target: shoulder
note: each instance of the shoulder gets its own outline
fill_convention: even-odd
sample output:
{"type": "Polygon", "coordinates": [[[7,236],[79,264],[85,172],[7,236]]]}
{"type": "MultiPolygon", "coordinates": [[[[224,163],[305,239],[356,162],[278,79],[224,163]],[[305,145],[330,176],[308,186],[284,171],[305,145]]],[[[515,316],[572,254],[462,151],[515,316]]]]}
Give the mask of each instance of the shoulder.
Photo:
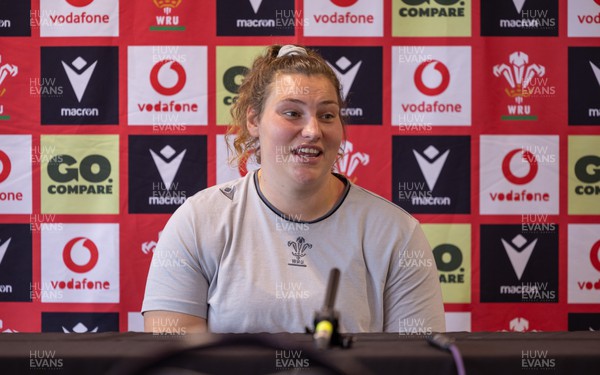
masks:
{"type": "Polygon", "coordinates": [[[196,193],[187,200],[185,204],[193,206],[203,206],[210,207],[234,204],[235,203],[243,199],[247,194],[249,189],[253,187],[253,173],[248,173],[246,176],[230,181],[209,187],[196,193]]]}
{"type": "Polygon", "coordinates": [[[206,223],[215,220],[221,221],[231,215],[227,213],[231,213],[241,206],[240,202],[245,202],[249,192],[253,187],[253,173],[249,174],[241,178],[209,187],[198,192],[187,199],[174,213],[171,217],[170,221],[179,222],[182,220],[194,223],[199,222],[206,223]]]}
{"type": "Polygon", "coordinates": [[[353,206],[353,210],[355,210],[369,216],[371,220],[378,217],[384,220],[393,220],[398,225],[398,221],[415,226],[419,224],[418,220],[400,206],[377,194],[355,184],[351,183],[350,191],[348,195],[349,203],[353,206]]]}

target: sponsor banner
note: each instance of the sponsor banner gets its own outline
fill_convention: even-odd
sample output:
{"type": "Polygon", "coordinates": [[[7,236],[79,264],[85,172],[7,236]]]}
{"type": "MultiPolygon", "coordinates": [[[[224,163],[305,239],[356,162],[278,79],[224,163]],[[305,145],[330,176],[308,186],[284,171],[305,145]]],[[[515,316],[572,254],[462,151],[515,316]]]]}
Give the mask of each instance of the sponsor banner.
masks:
{"type": "Polygon", "coordinates": [[[119,123],[118,102],[118,47],[41,47],[41,76],[40,80],[41,114],[41,125],[89,125],[93,124],[106,125],[115,125],[119,123]]]}
{"type": "MultiPolygon", "coordinates": [[[[564,330],[564,324],[566,317],[558,305],[544,304],[521,304],[515,303],[511,304],[478,305],[474,307],[472,313],[473,332],[487,331],[508,332],[531,332],[554,331],[564,330]]],[[[520,367],[521,361],[517,360],[516,365],[520,367]]]]}
{"type": "Polygon", "coordinates": [[[507,215],[512,214],[550,214],[554,215],[559,213],[559,161],[558,136],[544,135],[524,136],[495,135],[491,136],[481,135],[480,140],[480,210],[481,214],[507,215]]]}
{"type": "Polygon", "coordinates": [[[30,22],[30,14],[32,13],[31,4],[31,0],[22,0],[18,1],[6,1],[0,2],[0,37],[19,36],[31,36],[31,27],[34,23],[32,14],[30,22]]]}
{"type": "Polygon", "coordinates": [[[558,302],[558,224],[553,224],[543,231],[531,232],[521,225],[481,225],[480,232],[480,284],[481,302],[493,302],[554,303],[558,302]]]}
{"type": "Polygon", "coordinates": [[[21,309],[13,308],[5,308],[0,314],[0,333],[36,332],[40,332],[40,315],[38,310],[26,307],[21,309]]]}
{"type": "Polygon", "coordinates": [[[404,126],[417,125],[436,125],[447,126],[454,125],[471,126],[471,47],[465,46],[393,46],[392,51],[392,125],[404,126]]]}
{"type": "Polygon", "coordinates": [[[488,1],[481,1],[481,35],[484,36],[558,36],[558,0],[496,0],[492,2],[488,1]]]}
{"type": "Polygon", "coordinates": [[[153,1],[151,5],[147,2],[146,6],[151,7],[152,11],[145,12],[148,16],[150,22],[149,31],[185,31],[187,26],[191,20],[189,19],[189,15],[194,14],[195,16],[199,15],[200,9],[190,9],[191,6],[196,5],[201,5],[197,2],[188,0],[172,0],[168,1],[153,1]]]}
{"type": "Polygon", "coordinates": [[[596,215],[600,214],[600,136],[582,136],[570,135],[568,138],[568,190],[569,214],[576,215],[596,215]]]}
{"type": "Polygon", "coordinates": [[[39,16],[40,28],[40,36],[45,37],[52,37],[107,36],[114,37],[119,36],[119,0],[40,0],[40,12],[39,16]]]}
{"type": "Polygon", "coordinates": [[[0,136],[0,211],[3,214],[32,214],[32,135],[8,135],[4,134],[0,136]]]}
{"type": "Polygon", "coordinates": [[[141,307],[143,300],[148,272],[151,262],[153,261],[161,265],[169,265],[169,262],[179,262],[179,259],[174,260],[170,259],[154,259],[153,254],[163,229],[170,216],[171,215],[161,215],[151,214],[149,215],[131,215],[126,222],[122,222],[120,226],[121,239],[121,243],[126,244],[121,250],[121,258],[122,264],[128,264],[127,272],[121,273],[121,285],[130,285],[127,289],[127,298],[122,298],[120,305],[122,311],[126,310],[135,311],[141,307]],[[145,228],[140,231],[139,228],[145,228]]]}
{"type": "Polygon", "coordinates": [[[41,147],[41,212],[57,214],[119,214],[119,135],[41,135],[40,143],[41,147]]]}
{"type": "Polygon", "coordinates": [[[392,139],[393,149],[392,196],[392,201],[412,213],[469,213],[471,196],[470,189],[470,136],[394,136],[392,139]]]}
{"type": "Polygon", "coordinates": [[[206,136],[195,135],[177,136],[141,136],[129,136],[129,213],[172,213],[189,197],[207,187],[207,141],[206,136]]]}
{"type": "Polygon", "coordinates": [[[432,248],[438,271],[443,297],[444,303],[471,303],[471,297],[471,228],[469,224],[422,224],[423,230],[432,248]]]}
{"type": "Polygon", "coordinates": [[[217,8],[217,36],[293,36],[295,32],[295,27],[304,25],[305,21],[302,13],[295,10],[294,0],[221,0],[216,2],[217,8]]]}
{"type": "Polygon", "coordinates": [[[222,125],[229,125],[231,121],[230,109],[233,104],[237,99],[238,91],[244,77],[249,70],[255,58],[264,53],[266,46],[216,46],[216,56],[217,60],[216,67],[216,92],[217,98],[216,102],[217,124],[222,125]]]}
{"type": "Polygon", "coordinates": [[[471,36],[471,18],[472,0],[392,0],[392,36],[411,37],[444,37],[471,36]]]}
{"type": "Polygon", "coordinates": [[[147,125],[162,130],[167,126],[207,125],[207,51],[205,46],[128,46],[128,125],[147,125]]]}
{"type": "Polygon", "coordinates": [[[579,0],[570,0],[567,2],[568,10],[568,37],[600,37],[600,2],[595,0],[587,0],[583,1],[579,0]]]}
{"type": "Polygon", "coordinates": [[[347,177],[351,182],[363,187],[376,194],[389,197],[389,192],[387,189],[390,185],[389,181],[390,177],[389,172],[384,169],[378,167],[389,161],[391,157],[391,151],[389,141],[380,132],[385,130],[379,127],[375,130],[371,127],[346,127],[346,135],[347,139],[342,143],[343,152],[334,165],[334,171],[347,177]]]}
{"type": "Polygon", "coordinates": [[[600,313],[568,313],[568,331],[600,331],[600,313]]]}
{"type": "Polygon", "coordinates": [[[42,312],[42,332],[80,333],[119,332],[119,317],[118,313],[94,313],[72,312],[42,312]]]}
{"type": "Polygon", "coordinates": [[[471,312],[446,312],[445,315],[446,328],[446,332],[471,332],[471,312]]]}
{"type": "Polygon", "coordinates": [[[118,303],[120,290],[119,285],[120,280],[119,271],[119,225],[107,223],[95,223],[91,224],[61,224],[61,231],[44,229],[49,224],[42,224],[41,243],[41,284],[38,288],[41,292],[41,302],[46,303],[118,303]]]}
{"type": "MultiPolygon", "coordinates": [[[[34,297],[32,286],[32,233],[28,224],[0,224],[0,302],[31,302],[34,297]]],[[[0,319],[2,318],[2,314],[0,314],[0,319]]]]}
{"type": "Polygon", "coordinates": [[[342,111],[348,125],[362,125],[367,124],[378,125],[382,123],[382,47],[314,47],[322,55],[336,74],[342,86],[342,95],[347,105],[342,111]]]}
{"type": "Polygon", "coordinates": [[[19,91],[23,97],[23,89],[19,90],[19,86],[24,81],[22,71],[23,67],[20,61],[18,63],[12,53],[8,54],[4,53],[5,49],[0,52],[0,98],[3,98],[0,102],[0,125],[4,121],[11,120],[11,116],[13,112],[13,108],[18,108],[20,103],[19,91]]]}
{"type": "Polygon", "coordinates": [[[600,224],[569,224],[568,229],[568,303],[600,303],[600,224]]]}
{"type": "Polygon", "coordinates": [[[556,83],[556,77],[563,72],[564,68],[556,64],[556,58],[552,55],[540,55],[546,50],[542,50],[536,45],[531,48],[498,49],[488,58],[494,62],[487,67],[489,74],[491,89],[488,84],[483,89],[491,92],[486,101],[487,111],[493,120],[510,121],[537,121],[540,117],[551,121],[561,114],[557,109],[559,105],[553,103],[559,93],[556,83]]]}
{"type": "Polygon", "coordinates": [[[568,47],[568,103],[569,125],[600,125],[600,47],[568,47]]]}
{"type": "Polygon", "coordinates": [[[325,0],[323,1],[304,1],[304,7],[305,23],[304,21],[304,36],[367,37],[379,37],[383,36],[383,0],[325,0]]]}

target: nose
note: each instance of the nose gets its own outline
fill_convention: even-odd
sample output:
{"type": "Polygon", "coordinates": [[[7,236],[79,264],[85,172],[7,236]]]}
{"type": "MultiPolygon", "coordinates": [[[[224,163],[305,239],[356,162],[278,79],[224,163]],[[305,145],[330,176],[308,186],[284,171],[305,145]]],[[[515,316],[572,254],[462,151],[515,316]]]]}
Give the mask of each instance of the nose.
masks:
{"type": "Polygon", "coordinates": [[[318,118],[315,116],[310,116],[307,120],[307,121],[302,130],[302,136],[305,138],[313,140],[314,139],[319,139],[321,136],[321,130],[318,118]]]}

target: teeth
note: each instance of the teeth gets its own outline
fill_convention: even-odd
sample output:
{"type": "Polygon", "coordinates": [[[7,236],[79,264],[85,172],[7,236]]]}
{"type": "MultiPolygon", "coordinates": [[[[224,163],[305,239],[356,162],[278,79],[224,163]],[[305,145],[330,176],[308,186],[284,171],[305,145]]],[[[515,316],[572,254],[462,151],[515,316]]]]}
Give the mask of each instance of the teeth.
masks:
{"type": "Polygon", "coordinates": [[[307,153],[315,155],[319,154],[319,151],[315,149],[311,148],[300,148],[299,147],[298,152],[305,153],[307,153]]]}

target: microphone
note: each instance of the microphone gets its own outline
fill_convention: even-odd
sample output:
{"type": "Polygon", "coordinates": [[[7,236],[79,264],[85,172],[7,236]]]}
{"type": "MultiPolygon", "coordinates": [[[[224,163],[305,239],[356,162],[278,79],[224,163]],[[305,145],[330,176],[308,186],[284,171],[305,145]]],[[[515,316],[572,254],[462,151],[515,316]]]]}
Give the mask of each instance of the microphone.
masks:
{"type": "Polygon", "coordinates": [[[326,349],[333,345],[341,345],[341,338],[338,332],[338,324],[339,314],[334,308],[335,301],[339,284],[340,272],[338,268],[333,268],[330,272],[327,289],[325,296],[324,304],[321,310],[316,312],[314,319],[314,329],[313,338],[318,349],[326,349]]]}

